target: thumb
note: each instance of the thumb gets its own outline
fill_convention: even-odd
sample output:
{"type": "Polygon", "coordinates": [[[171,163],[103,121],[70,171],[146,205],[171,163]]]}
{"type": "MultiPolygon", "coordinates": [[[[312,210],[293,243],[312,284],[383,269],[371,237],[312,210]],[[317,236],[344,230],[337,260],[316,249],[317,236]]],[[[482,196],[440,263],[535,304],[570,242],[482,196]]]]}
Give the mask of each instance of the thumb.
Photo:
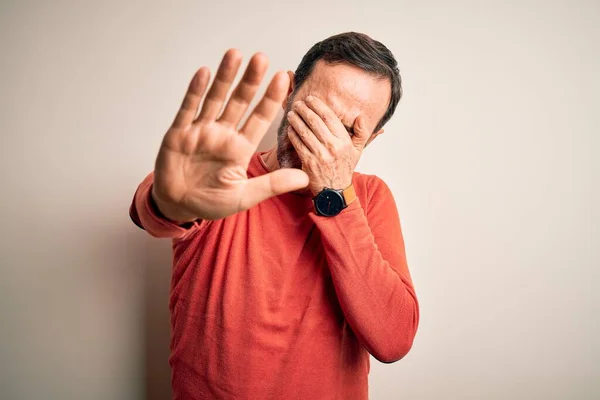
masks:
{"type": "Polygon", "coordinates": [[[303,170],[292,168],[283,168],[270,173],[253,178],[248,180],[241,199],[240,206],[242,210],[248,209],[269,198],[292,191],[302,189],[307,187],[309,183],[308,175],[303,170]]]}
{"type": "Polygon", "coordinates": [[[370,136],[370,135],[367,129],[366,124],[365,118],[360,114],[356,119],[353,126],[354,134],[352,138],[353,144],[358,150],[362,150],[365,146],[370,136]]]}

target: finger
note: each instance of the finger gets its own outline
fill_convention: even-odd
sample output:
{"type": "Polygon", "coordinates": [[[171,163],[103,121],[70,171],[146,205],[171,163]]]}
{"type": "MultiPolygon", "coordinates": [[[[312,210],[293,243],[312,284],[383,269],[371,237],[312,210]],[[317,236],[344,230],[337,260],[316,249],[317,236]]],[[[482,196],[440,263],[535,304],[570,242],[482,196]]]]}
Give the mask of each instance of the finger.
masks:
{"type": "Polygon", "coordinates": [[[331,133],[336,136],[340,136],[340,132],[344,132],[346,135],[346,131],[342,123],[338,117],[323,101],[318,98],[314,96],[308,96],[305,100],[305,102],[309,108],[313,110],[321,119],[328,128],[331,133]]]}
{"type": "Polygon", "coordinates": [[[292,106],[292,110],[299,114],[302,119],[320,142],[324,144],[330,141],[332,133],[330,131],[318,114],[308,107],[306,103],[302,101],[296,101],[292,106]]]}
{"type": "Polygon", "coordinates": [[[355,147],[360,150],[364,149],[365,146],[370,136],[371,136],[367,126],[365,118],[363,115],[359,115],[355,120],[353,127],[354,135],[352,138],[352,141],[355,147]]]}
{"type": "Polygon", "coordinates": [[[255,108],[240,131],[250,142],[257,146],[267,131],[272,122],[276,116],[281,105],[286,96],[290,81],[286,72],[279,72],[274,76],[261,100],[255,108]]]}
{"type": "Polygon", "coordinates": [[[299,169],[289,168],[284,168],[248,180],[244,192],[240,206],[244,210],[248,209],[269,198],[288,192],[302,189],[308,187],[309,179],[305,172],[299,169]]]}
{"type": "Polygon", "coordinates": [[[268,59],[263,53],[257,53],[251,59],[240,82],[237,86],[228,102],[224,111],[218,121],[236,127],[246,111],[256,92],[268,68],[268,59]]]}
{"type": "Polygon", "coordinates": [[[287,129],[287,134],[290,141],[298,154],[299,157],[302,162],[305,162],[311,153],[309,149],[306,145],[302,140],[296,130],[291,126],[287,129]]]}
{"type": "Polygon", "coordinates": [[[322,154],[323,148],[323,143],[320,142],[312,131],[301,117],[294,111],[290,111],[287,115],[288,121],[293,128],[296,133],[307,148],[309,152],[313,154],[318,155],[322,154]]]}
{"type": "Polygon", "coordinates": [[[220,113],[228,92],[236,75],[242,61],[242,57],[239,51],[235,49],[230,49],[225,55],[222,60],[212,85],[204,101],[198,120],[215,120],[220,113]]]}
{"type": "Polygon", "coordinates": [[[180,108],[173,122],[173,127],[182,128],[191,124],[194,120],[198,111],[199,105],[208,85],[210,77],[210,70],[206,67],[202,67],[195,74],[189,86],[180,108]]]}

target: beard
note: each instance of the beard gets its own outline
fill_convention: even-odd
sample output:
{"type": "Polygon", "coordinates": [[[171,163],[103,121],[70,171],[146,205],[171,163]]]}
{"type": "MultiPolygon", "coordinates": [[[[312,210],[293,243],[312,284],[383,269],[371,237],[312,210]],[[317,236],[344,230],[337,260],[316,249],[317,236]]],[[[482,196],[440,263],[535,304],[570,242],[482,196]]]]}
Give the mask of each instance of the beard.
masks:
{"type": "MultiPolygon", "coordinates": [[[[302,169],[302,163],[294,147],[288,137],[287,131],[289,126],[289,122],[284,116],[278,128],[277,135],[277,159],[281,168],[293,168],[302,169]]],[[[291,108],[292,101],[290,101],[287,107],[284,115],[287,115],[291,108]]]]}

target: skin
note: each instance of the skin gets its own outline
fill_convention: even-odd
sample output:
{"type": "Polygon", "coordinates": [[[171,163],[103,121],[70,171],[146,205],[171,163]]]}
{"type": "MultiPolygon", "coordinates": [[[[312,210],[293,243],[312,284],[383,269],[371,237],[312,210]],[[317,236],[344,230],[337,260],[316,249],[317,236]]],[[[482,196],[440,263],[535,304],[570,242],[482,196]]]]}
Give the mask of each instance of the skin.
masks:
{"type": "MultiPolygon", "coordinates": [[[[354,66],[347,64],[329,64],[319,59],[310,75],[296,93],[291,83],[288,96],[283,104],[286,115],[279,126],[277,144],[265,157],[265,162],[271,171],[281,168],[299,168],[306,172],[310,179],[309,188],[314,195],[325,188],[344,189],[350,186],[353,172],[365,147],[384,131],[373,132],[386,110],[391,93],[389,80],[373,76],[354,66]]],[[[294,73],[288,72],[292,83],[294,73]]]]}
{"type": "Polygon", "coordinates": [[[252,57],[244,74],[227,103],[225,101],[242,61],[240,51],[231,48],[223,58],[213,83],[209,90],[210,71],[205,67],[199,69],[194,76],[175,119],[164,137],[155,162],[152,199],[165,217],[181,224],[200,219],[212,220],[220,219],[252,207],[262,201],[287,192],[303,190],[317,191],[325,187],[344,188],[350,185],[352,173],[365,146],[381,132],[372,132],[385,111],[390,94],[390,82],[375,78],[357,68],[342,64],[330,65],[320,62],[305,83],[294,93],[290,78],[294,75],[280,72],[273,77],[265,93],[242,127],[238,126],[263,79],[268,66],[268,58],[260,52],[252,57]],[[268,154],[265,161],[272,172],[250,179],[246,175],[247,167],[261,140],[276,116],[281,105],[293,112],[281,125],[277,145],[268,154]],[[355,133],[349,136],[347,128],[355,133]]]}

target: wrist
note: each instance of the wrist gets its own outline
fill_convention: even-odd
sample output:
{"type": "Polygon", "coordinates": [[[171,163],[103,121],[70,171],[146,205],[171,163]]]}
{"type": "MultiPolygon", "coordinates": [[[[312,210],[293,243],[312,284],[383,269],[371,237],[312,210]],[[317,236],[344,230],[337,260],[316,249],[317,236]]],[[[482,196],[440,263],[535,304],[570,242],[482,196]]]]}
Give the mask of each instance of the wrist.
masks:
{"type": "Polygon", "coordinates": [[[353,185],[352,183],[343,189],[325,188],[316,195],[313,198],[314,209],[317,215],[328,217],[332,217],[337,215],[357,200],[357,196],[353,185]]]}
{"type": "Polygon", "coordinates": [[[174,223],[178,225],[183,225],[187,223],[192,222],[198,219],[197,217],[191,214],[184,211],[178,206],[174,204],[167,201],[162,200],[156,193],[153,186],[152,188],[150,199],[152,204],[157,212],[163,217],[174,223]]]}
{"type": "Polygon", "coordinates": [[[317,195],[321,192],[326,189],[331,189],[339,191],[341,191],[345,190],[351,186],[352,186],[352,181],[350,180],[346,183],[344,183],[334,182],[329,185],[322,185],[324,184],[316,185],[311,185],[310,189],[314,197],[315,196],[317,195]]]}

